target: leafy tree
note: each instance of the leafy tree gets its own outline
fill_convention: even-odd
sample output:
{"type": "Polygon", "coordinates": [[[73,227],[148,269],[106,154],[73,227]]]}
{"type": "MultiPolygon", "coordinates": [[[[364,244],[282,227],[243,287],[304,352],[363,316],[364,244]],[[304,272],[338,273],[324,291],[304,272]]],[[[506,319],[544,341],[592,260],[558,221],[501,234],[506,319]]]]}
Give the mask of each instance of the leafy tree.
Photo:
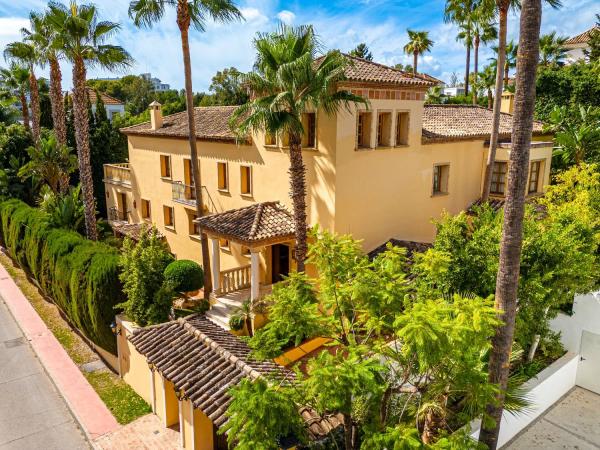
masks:
{"type": "Polygon", "coordinates": [[[588,42],[589,50],[584,50],[584,54],[586,55],[590,62],[597,62],[600,58],[600,14],[596,13],[596,21],[595,28],[590,35],[588,42]]]}
{"type": "Polygon", "coordinates": [[[540,65],[544,66],[555,65],[562,65],[567,50],[564,48],[564,44],[567,39],[566,37],[557,36],[555,31],[540,37],[540,65]]]}
{"type": "Polygon", "coordinates": [[[324,111],[327,115],[331,115],[343,108],[348,108],[352,105],[365,104],[366,100],[345,90],[335,90],[331,87],[344,79],[344,68],[349,61],[337,51],[331,51],[314,62],[319,45],[312,26],[305,26],[294,28],[282,25],[276,32],[259,34],[254,43],[257,52],[254,72],[243,75],[242,81],[255,96],[252,100],[236,109],[231,118],[230,125],[239,135],[245,137],[251,132],[262,131],[273,135],[288,136],[290,164],[290,196],[292,200],[296,235],[296,258],[298,271],[304,271],[307,248],[306,191],[306,168],[303,161],[302,150],[302,137],[306,131],[302,121],[302,114],[312,109],[324,111]]]}
{"type": "Polygon", "coordinates": [[[201,266],[194,261],[188,260],[177,260],[169,264],[164,271],[164,277],[166,282],[170,283],[174,290],[183,294],[184,295],[188,292],[195,291],[202,288],[204,275],[201,266]]]}
{"type": "Polygon", "coordinates": [[[230,67],[217,72],[211,81],[210,90],[213,94],[203,96],[199,103],[200,106],[221,105],[240,105],[246,103],[249,99],[247,91],[240,82],[241,73],[234,67],[230,67]]]}
{"type": "Polygon", "coordinates": [[[58,193],[48,189],[42,189],[41,198],[39,204],[41,210],[48,214],[49,220],[52,226],[78,232],[84,231],[84,206],[81,197],[81,186],[74,187],[70,186],[67,192],[58,193]]]}
{"type": "Polygon", "coordinates": [[[32,179],[22,180],[19,174],[19,169],[29,161],[29,155],[25,149],[33,145],[32,135],[26,127],[20,124],[14,124],[6,126],[0,123],[0,169],[2,173],[0,182],[2,193],[7,196],[20,199],[32,205],[37,194],[37,185],[32,179]]]}
{"type": "Polygon", "coordinates": [[[405,53],[413,55],[413,74],[417,75],[418,56],[423,54],[426,52],[430,52],[434,42],[428,38],[430,32],[424,31],[419,31],[407,30],[409,38],[409,42],[404,46],[405,53]]]}
{"type": "Polygon", "coordinates": [[[349,55],[364,59],[368,61],[372,61],[373,57],[371,52],[366,44],[367,43],[359,43],[354,49],[349,52],[349,55]]]}
{"type": "Polygon", "coordinates": [[[29,71],[24,67],[13,62],[8,68],[0,68],[0,83],[4,88],[16,93],[18,95],[21,106],[23,124],[26,130],[30,131],[29,107],[28,109],[26,94],[29,89],[29,71]]]}
{"type": "Polygon", "coordinates": [[[413,68],[412,65],[408,64],[404,64],[398,63],[399,64],[395,64],[394,67],[395,69],[407,72],[413,72],[413,68]]]}
{"type": "Polygon", "coordinates": [[[434,86],[428,89],[426,96],[426,103],[429,104],[438,104],[442,103],[442,88],[439,86],[434,86]]]}
{"type": "Polygon", "coordinates": [[[127,301],[116,306],[122,308],[129,318],[141,326],[163,322],[167,320],[174,296],[173,288],[164,283],[164,272],[166,268],[174,259],[168,250],[161,236],[155,228],[148,229],[144,227],[140,235],[139,241],[135,242],[126,237],[123,246],[123,253],[120,260],[121,272],[119,278],[123,284],[123,290],[127,297],[127,301]]]}

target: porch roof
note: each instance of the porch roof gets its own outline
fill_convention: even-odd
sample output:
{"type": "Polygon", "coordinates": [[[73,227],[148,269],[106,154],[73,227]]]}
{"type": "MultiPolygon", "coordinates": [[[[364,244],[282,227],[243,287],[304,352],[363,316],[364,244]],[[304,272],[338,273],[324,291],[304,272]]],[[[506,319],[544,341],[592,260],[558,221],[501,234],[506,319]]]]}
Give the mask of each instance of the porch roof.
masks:
{"type": "Polygon", "coordinates": [[[287,241],[295,237],[295,229],[293,217],[279,202],[263,202],[239,209],[229,210],[221,213],[205,216],[194,220],[199,224],[202,231],[208,234],[252,247],[263,245],[270,245],[287,241]]]}
{"type": "MultiPolygon", "coordinates": [[[[130,223],[122,221],[111,221],[110,224],[114,232],[125,237],[126,236],[130,238],[135,241],[139,241],[141,235],[143,231],[144,227],[148,228],[148,225],[143,223],[130,223]]],[[[160,232],[156,232],[160,238],[164,237],[160,232]]]]}

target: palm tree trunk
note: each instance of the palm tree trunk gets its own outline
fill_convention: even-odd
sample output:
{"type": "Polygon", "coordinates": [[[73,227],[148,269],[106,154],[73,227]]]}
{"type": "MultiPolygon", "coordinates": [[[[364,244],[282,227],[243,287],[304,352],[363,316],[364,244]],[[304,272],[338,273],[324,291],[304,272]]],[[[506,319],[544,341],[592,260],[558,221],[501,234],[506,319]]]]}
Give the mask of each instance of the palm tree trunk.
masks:
{"type": "Polygon", "coordinates": [[[297,272],[304,272],[307,253],[307,225],[306,202],[306,169],[303,161],[301,143],[301,138],[299,135],[292,133],[289,138],[290,146],[290,166],[289,170],[290,180],[290,194],[293,205],[293,212],[295,227],[296,244],[295,253],[297,264],[297,272]]]}
{"type": "Polygon", "coordinates": [[[535,99],[535,82],[539,53],[539,37],[541,22],[541,0],[523,0],[521,11],[515,101],[512,135],[512,148],[510,156],[507,193],[496,288],[496,306],[503,324],[497,329],[492,341],[493,347],[490,355],[489,368],[489,382],[498,385],[500,389],[495,402],[487,405],[486,412],[495,422],[494,426],[484,423],[481,430],[479,440],[493,450],[497,447],[500,422],[509,373],[509,357],[513,341],[516,315],[517,295],[522,242],[525,195],[527,181],[535,99]]]}
{"type": "Polygon", "coordinates": [[[93,190],[93,182],[90,157],[89,134],[89,125],[87,103],[88,99],[85,82],[86,82],[86,71],[84,62],[81,57],[77,57],[74,62],[73,67],[73,102],[75,133],[77,148],[79,170],[79,174],[85,211],[85,218],[86,236],[92,240],[97,240],[96,213],[96,203],[93,190]]]}
{"type": "Polygon", "coordinates": [[[505,61],[504,70],[504,82],[503,86],[505,90],[506,89],[508,85],[509,77],[509,65],[507,61],[505,61]]]}
{"type": "Polygon", "coordinates": [[[417,73],[417,68],[418,56],[418,52],[415,51],[413,54],[413,74],[416,75],[417,73]]]}
{"type": "MultiPolygon", "coordinates": [[[[194,189],[196,201],[196,216],[201,218],[204,214],[204,206],[197,145],[192,85],[191,64],[188,33],[190,24],[190,19],[186,1],[179,0],[177,8],[177,23],[180,30],[184,67],[185,82],[186,108],[189,132],[188,137],[190,149],[192,174],[194,183],[194,189]]],[[[201,242],[202,262],[204,277],[204,285],[203,289],[204,299],[209,300],[212,289],[212,285],[210,265],[210,258],[206,233],[201,233],[201,242]]]]}
{"type": "Polygon", "coordinates": [[[66,145],[67,141],[66,125],[66,121],[61,84],[62,76],[59,64],[57,58],[51,58],[49,62],[50,68],[50,85],[49,89],[51,103],[53,124],[55,133],[58,141],[61,145],[66,145]]]}
{"type": "MultiPolygon", "coordinates": [[[[474,41],[474,80],[477,81],[478,71],[478,54],[479,50],[480,40],[479,36],[475,36],[474,41]]],[[[473,96],[472,94],[473,105],[477,105],[478,101],[477,89],[473,87],[473,96]]]]}
{"type": "Polygon", "coordinates": [[[24,126],[26,130],[30,132],[31,131],[30,126],[29,110],[28,108],[26,96],[24,90],[20,90],[20,98],[22,113],[22,117],[24,126]]]}
{"type": "Polygon", "coordinates": [[[504,1],[500,8],[499,19],[499,36],[497,64],[496,80],[493,107],[493,117],[490,141],[482,194],[482,201],[486,202],[489,198],[493,169],[498,143],[501,101],[503,86],[503,69],[505,60],[507,28],[507,19],[509,3],[504,1]]]}
{"type": "Polygon", "coordinates": [[[469,42],[467,45],[466,60],[465,81],[465,96],[467,96],[469,92],[469,82],[470,62],[470,56],[471,46],[469,42]]]}
{"type": "Polygon", "coordinates": [[[39,142],[40,136],[40,112],[39,95],[39,91],[36,77],[34,71],[33,67],[30,67],[30,74],[29,78],[30,88],[30,100],[32,116],[31,120],[32,122],[32,132],[35,145],[37,146],[39,142]]]}
{"type": "Polygon", "coordinates": [[[492,109],[493,105],[493,97],[492,92],[489,88],[487,92],[488,100],[488,109],[492,109]]]}

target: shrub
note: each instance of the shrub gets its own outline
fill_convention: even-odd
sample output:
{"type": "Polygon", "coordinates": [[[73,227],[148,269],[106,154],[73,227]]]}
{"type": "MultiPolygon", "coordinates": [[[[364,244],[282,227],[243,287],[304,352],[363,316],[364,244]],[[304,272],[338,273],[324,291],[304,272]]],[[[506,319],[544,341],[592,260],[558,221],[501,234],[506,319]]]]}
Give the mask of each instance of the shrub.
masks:
{"type": "Polygon", "coordinates": [[[187,292],[195,291],[203,287],[203,279],[204,275],[201,266],[195,262],[190,260],[176,260],[168,265],[164,272],[165,281],[171,282],[175,291],[184,293],[187,292]]]}
{"type": "Polygon", "coordinates": [[[116,353],[116,341],[109,327],[115,316],[115,305],[122,302],[124,297],[118,277],[119,267],[119,254],[116,249],[101,243],[89,241],[76,232],[52,227],[50,218],[47,214],[18,200],[11,199],[0,203],[0,238],[13,258],[36,280],[45,294],[50,296],[76,327],[93,342],[106,350],[116,353]]]}
{"type": "Polygon", "coordinates": [[[230,317],[229,322],[229,326],[231,330],[235,331],[239,331],[243,329],[244,327],[245,321],[243,317],[239,315],[234,315],[230,317]]]}

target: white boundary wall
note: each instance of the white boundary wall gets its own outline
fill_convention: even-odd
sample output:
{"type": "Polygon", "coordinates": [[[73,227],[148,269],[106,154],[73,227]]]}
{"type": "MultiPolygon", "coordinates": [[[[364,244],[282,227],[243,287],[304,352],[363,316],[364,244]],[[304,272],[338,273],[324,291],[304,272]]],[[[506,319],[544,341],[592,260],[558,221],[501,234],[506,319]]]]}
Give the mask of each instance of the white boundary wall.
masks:
{"type": "MultiPolygon", "coordinates": [[[[521,431],[566,394],[575,386],[576,377],[579,360],[579,354],[569,352],[546,368],[535,377],[524,384],[531,405],[529,410],[513,415],[505,411],[502,416],[498,444],[499,448],[506,444],[521,431]]],[[[474,421],[471,425],[472,432],[471,437],[477,440],[479,433],[480,421],[474,421]]]]}
{"type": "Polygon", "coordinates": [[[561,331],[561,341],[566,350],[576,353],[580,353],[581,338],[583,330],[598,334],[600,334],[600,291],[576,296],[574,300],[573,313],[571,316],[561,313],[550,322],[550,328],[554,331],[561,331]]]}

